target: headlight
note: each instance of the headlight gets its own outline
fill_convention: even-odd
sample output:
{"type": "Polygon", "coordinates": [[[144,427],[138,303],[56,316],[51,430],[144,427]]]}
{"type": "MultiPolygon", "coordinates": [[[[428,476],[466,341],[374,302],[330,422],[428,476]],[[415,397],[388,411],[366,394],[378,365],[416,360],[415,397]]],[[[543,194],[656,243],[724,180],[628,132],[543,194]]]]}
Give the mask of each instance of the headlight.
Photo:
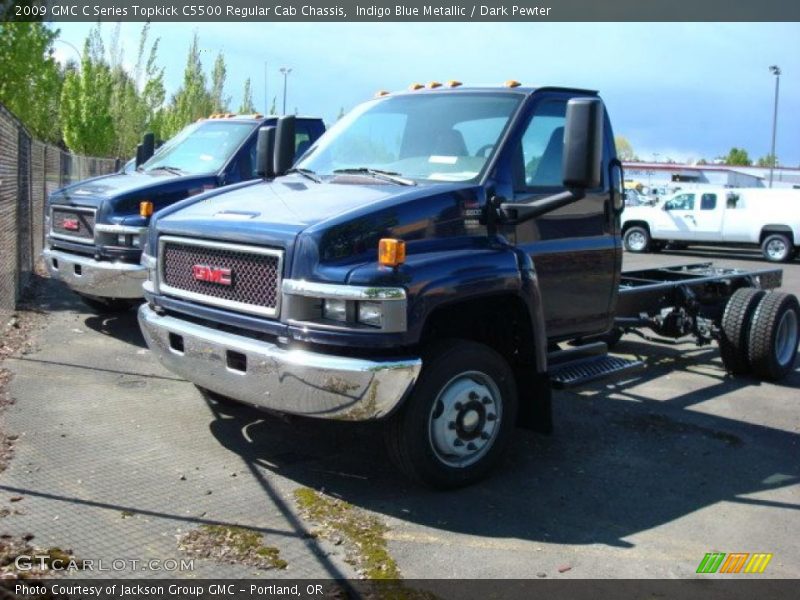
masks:
{"type": "Polygon", "coordinates": [[[131,243],[134,248],[141,248],[141,236],[139,235],[134,235],[133,234],[131,243]]]}
{"type": "Polygon", "coordinates": [[[322,315],[324,319],[345,322],[347,321],[347,303],[345,300],[335,299],[328,299],[323,300],[322,311],[322,315]]]}
{"type": "Polygon", "coordinates": [[[358,322],[367,325],[375,327],[382,327],[383,310],[382,303],[376,302],[358,302],[358,322]]]}

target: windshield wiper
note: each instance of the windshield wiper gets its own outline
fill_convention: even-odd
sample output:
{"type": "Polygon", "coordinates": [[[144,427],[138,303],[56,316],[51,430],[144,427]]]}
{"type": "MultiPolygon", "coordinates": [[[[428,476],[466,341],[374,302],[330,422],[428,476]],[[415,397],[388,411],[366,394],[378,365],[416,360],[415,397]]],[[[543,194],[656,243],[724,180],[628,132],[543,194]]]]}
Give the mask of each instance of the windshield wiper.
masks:
{"type": "Polygon", "coordinates": [[[287,173],[297,173],[312,181],[316,183],[321,183],[321,179],[317,176],[315,172],[309,169],[295,167],[288,170],[287,173]]]}
{"type": "Polygon", "coordinates": [[[400,173],[396,172],[364,167],[359,167],[357,168],[346,168],[333,170],[333,173],[340,174],[363,174],[371,176],[374,178],[383,180],[407,186],[413,186],[418,184],[414,180],[402,177],[400,173]]]}
{"type": "Polygon", "coordinates": [[[181,175],[185,171],[177,167],[169,166],[164,166],[158,165],[160,166],[153,167],[147,170],[148,172],[153,171],[163,170],[176,175],[181,175]]]}

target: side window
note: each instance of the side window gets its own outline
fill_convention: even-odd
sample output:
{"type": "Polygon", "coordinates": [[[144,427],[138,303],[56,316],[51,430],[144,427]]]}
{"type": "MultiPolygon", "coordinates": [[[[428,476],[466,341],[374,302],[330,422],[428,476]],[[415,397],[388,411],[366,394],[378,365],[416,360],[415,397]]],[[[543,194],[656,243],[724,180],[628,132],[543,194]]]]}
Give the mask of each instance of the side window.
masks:
{"type": "Polygon", "coordinates": [[[295,140],[295,160],[299,159],[311,145],[311,136],[308,128],[308,124],[300,122],[296,123],[295,140]]]}
{"type": "Polygon", "coordinates": [[[717,194],[703,194],[700,198],[700,210],[714,210],[717,206],[717,194]]]}
{"type": "Polygon", "coordinates": [[[694,210],[694,202],[695,194],[681,194],[667,201],[665,208],[667,210],[694,210]]]}
{"type": "Polygon", "coordinates": [[[517,170],[523,172],[516,178],[524,180],[524,188],[550,187],[563,187],[562,160],[566,105],[566,100],[547,100],[539,105],[524,134],[521,141],[521,163],[517,170]]]}

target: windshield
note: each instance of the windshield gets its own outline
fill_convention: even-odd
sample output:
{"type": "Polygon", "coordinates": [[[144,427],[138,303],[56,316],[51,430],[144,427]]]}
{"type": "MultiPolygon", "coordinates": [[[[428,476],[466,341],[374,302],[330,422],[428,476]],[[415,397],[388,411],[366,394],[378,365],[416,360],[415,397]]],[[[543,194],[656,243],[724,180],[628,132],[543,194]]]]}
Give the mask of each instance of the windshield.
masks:
{"type": "Polygon", "coordinates": [[[340,171],[378,170],[416,180],[449,181],[469,181],[477,178],[492,155],[505,128],[521,101],[523,95],[503,93],[457,93],[438,92],[396,96],[368,102],[358,107],[334,125],[296,166],[324,176],[340,171]]]}
{"type": "Polygon", "coordinates": [[[154,156],[142,165],[143,171],[151,171],[159,169],[177,170],[184,174],[194,174],[215,173],[221,169],[256,126],[252,123],[228,121],[203,121],[186,127],[161,147],[154,156]]]}

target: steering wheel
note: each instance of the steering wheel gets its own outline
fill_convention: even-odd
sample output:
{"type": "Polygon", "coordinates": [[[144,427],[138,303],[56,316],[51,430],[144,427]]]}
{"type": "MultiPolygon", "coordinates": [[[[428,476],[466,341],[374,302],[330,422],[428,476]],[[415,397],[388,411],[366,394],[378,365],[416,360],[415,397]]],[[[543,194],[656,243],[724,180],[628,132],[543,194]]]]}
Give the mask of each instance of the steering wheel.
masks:
{"type": "Polygon", "coordinates": [[[485,158],[488,153],[487,151],[491,151],[494,147],[494,143],[489,143],[491,144],[486,144],[478,149],[475,153],[474,157],[481,157],[485,158]]]}

